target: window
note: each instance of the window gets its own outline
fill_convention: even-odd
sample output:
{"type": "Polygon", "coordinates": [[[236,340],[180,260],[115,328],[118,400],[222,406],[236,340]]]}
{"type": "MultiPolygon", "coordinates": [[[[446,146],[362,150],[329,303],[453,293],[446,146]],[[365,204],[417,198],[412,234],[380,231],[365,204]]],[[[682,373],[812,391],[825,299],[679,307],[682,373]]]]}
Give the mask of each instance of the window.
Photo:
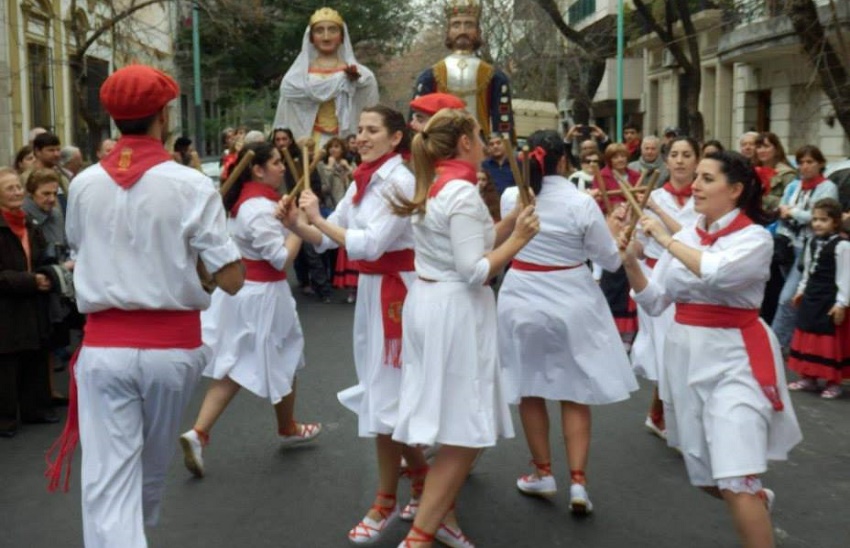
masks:
{"type": "Polygon", "coordinates": [[[578,0],[570,6],[568,12],[569,24],[575,24],[588,17],[594,14],[596,10],[596,0],[578,0]]]}
{"type": "Polygon", "coordinates": [[[28,74],[30,82],[30,127],[42,127],[53,131],[53,92],[50,75],[50,51],[44,44],[27,43],[28,63],[28,74]]]}

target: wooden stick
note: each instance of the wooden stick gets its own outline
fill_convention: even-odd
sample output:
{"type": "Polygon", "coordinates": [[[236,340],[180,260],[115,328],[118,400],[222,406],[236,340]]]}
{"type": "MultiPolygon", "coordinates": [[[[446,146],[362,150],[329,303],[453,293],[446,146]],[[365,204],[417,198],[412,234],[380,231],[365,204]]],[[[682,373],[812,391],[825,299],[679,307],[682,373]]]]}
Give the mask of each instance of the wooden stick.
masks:
{"type": "Polygon", "coordinates": [[[283,154],[287,167],[290,171],[292,175],[293,179],[297,183],[300,179],[300,175],[296,165],[287,147],[283,149],[283,154]]]}
{"type": "Polygon", "coordinates": [[[221,186],[219,191],[221,196],[225,196],[227,194],[241,174],[248,166],[253,159],[255,154],[253,150],[248,150],[243,156],[233,169],[226,180],[221,186]]]}
{"type": "MultiPolygon", "coordinates": [[[[650,188],[647,184],[643,186],[638,186],[632,187],[631,192],[635,194],[643,192],[650,188]]],[[[617,190],[608,190],[608,196],[619,196],[624,194],[621,188],[617,190]]]]}
{"type": "Polygon", "coordinates": [[[600,192],[600,196],[601,196],[606,216],[611,213],[611,204],[609,199],[607,187],[601,173],[597,173],[595,180],[600,192]]]}
{"type": "MultiPolygon", "coordinates": [[[[645,187],[645,192],[640,202],[640,206],[641,210],[645,209],[647,203],[651,194],[655,187],[659,178],[660,173],[657,169],[650,177],[648,184],[645,187]]],[[[639,216],[635,216],[631,221],[626,231],[626,241],[630,240],[639,220],[639,216]]]]}
{"type": "Polygon", "coordinates": [[[529,147],[525,146],[523,149],[523,158],[522,177],[517,183],[521,205],[524,208],[532,204],[532,199],[529,185],[530,177],[530,160],[529,147]]]}
{"type": "Polygon", "coordinates": [[[508,140],[502,138],[502,142],[506,149],[507,153],[508,161],[512,175],[514,179],[515,184],[519,187],[522,179],[522,175],[519,169],[516,159],[513,147],[508,140]]]}
{"type": "Polygon", "coordinates": [[[306,145],[302,145],[302,164],[303,168],[301,176],[293,189],[287,194],[290,196],[296,196],[305,189],[309,188],[310,172],[311,174],[310,166],[309,149],[306,145]]]}
{"type": "Polygon", "coordinates": [[[635,198],[627,184],[621,181],[617,180],[618,184],[622,190],[624,196],[633,210],[635,214],[639,217],[643,215],[642,207],[635,198]]]}

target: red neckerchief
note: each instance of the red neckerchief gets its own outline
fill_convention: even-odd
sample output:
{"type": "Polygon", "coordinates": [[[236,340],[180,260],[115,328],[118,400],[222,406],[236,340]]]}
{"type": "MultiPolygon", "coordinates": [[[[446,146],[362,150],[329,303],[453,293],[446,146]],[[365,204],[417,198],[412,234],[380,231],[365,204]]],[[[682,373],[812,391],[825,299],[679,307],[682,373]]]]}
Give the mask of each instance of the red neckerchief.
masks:
{"type": "Polygon", "coordinates": [[[701,245],[711,246],[720,238],[727,235],[742,229],[754,223],[743,212],[739,212],[735,219],[726,227],[713,233],[709,233],[697,226],[696,231],[700,238],[701,245]]]}
{"type": "Polygon", "coordinates": [[[128,135],[120,138],[112,152],[100,162],[101,166],[119,186],[126,190],[130,188],[151,168],[162,163],[172,160],[172,155],[168,153],[159,140],[148,136],[128,135]]]}
{"type": "Polygon", "coordinates": [[[828,179],[821,174],[819,174],[812,179],[806,180],[802,180],[802,191],[810,191],[815,189],[818,185],[827,180],[828,179]]]}
{"type": "Polygon", "coordinates": [[[242,189],[236,202],[230,210],[233,217],[236,217],[241,206],[245,202],[253,198],[262,197],[277,202],[280,198],[279,193],[267,185],[252,181],[244,183],[242,189]]]}
{"type": "Polygon", "coordinates": [[[26,224],[26,214],[23,209],[13,211],[2,209],[2,215],[14,235],[19,238],[27,261],[27,271],[31,270],[31,249],[26,224]]]}
{"type": "Polygon", "coordinates": [[[628,151],[629,158],[630,157],[636,153],[636,152],[639,148],[641,143],[641,139],[635,139],[634,141],[627,143],[626,142],[626,146],[628,151]]]}
{"type": "Polygon", "coordinates": [[[756,166],[754,169],[762,185],[763,195],[767,195],[771,189],[771,181],[773,177],[777,174],[776,170],[772,168],[763,166],[756,166]]]}
{"type": "Polygon", "coordinates": [[[477,184],[477,171],[474,165],[468,162],[460,160],[443,160],[436,163],[436,168],[437,178],[430,188],[428,195],[431,198],[435,197],[449,181],[456,180],[461,180],[466,181],[472,184],[477,184]]]}
{"type": "Polygon", "coordinates": [[[692,196],[693,192],[692,185],[688,185],[682,188],[676,189],[669,181],[664,184],[662,188],[666,191],[673,195],[676,199],[680,207],[685,205],[688,199],[692,196]]]}
{"type": "Polygon", "coordinates": [[[398,154],[394,151],[390,151],[376,160],[369,162],[364,162],[357,166],[352,174],[356,187],[356,191],[352,200],[355,205],[359,204],[365,194],[367,187],[373,176],[380,168],[385,163],[398,154]]]}
{"type": "Polygon", "coordinates": [[[236,164],[237,163],[238,155],[237,153],[232,153],[225,156],[222,161],[222,166],[220,174],[220,177],[222,181],[226,180],[229,176],[231,171],[236,164]]]}

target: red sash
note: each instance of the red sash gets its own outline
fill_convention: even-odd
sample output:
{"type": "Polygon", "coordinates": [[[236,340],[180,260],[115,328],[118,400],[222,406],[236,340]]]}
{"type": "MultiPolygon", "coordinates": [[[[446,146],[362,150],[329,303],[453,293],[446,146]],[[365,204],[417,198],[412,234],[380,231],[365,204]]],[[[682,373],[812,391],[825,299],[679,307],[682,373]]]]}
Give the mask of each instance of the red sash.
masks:
{"type": "MultiPolygon", "coordinates": [[[[197,310],[182,311],[156,310],[129,310],[110,309],[88,314],[81,346],[111,348],[160,349],[195,349],[202,345],[200,314],[197,310]]],[[[79,348],[71,360],[69,368],[69,403],[66,421],[62,434],[51,446],[46,454],[47,469],[45,475],[49,480],[48,490],[52,492],[57,489],[61,480],[63,464],[66,470],[64,492],[69,490],[73,454],[79,439],[79,420],[75,369],[79,348]],[[55,452],[55,459],[50,459],[55,452]]]]}
{"type": "Polygon", "coordinates": [[[405,249],[396,251],[387,252],[375,261],[353,261],[354,267],[362,274],[382,275],[381,286],[381,304],[384,339],[384,363],[397,368],[401,368],[402,330],[402,308],[407,293],[407,289],[399,273],[415,271],[414,260],[415,256],[413,249],[405,249]]]}
{"type": "Polygon", "coordinates": [[[772,405],[775,411],[782,411],[784,407],[779,394],[772,348],[768,334],[759,319],[759,310],[737,308],[708,304],[676,303],[675,322],[685,325],[720,328],[740,328],[753,375],[772,405]]]}
{"type": "Polygon", "coordinates": [[[510,264],[511,268],[519,271],[540,272],[544,272],[561,271],[573,269],[583,266],[583,263],[581,264],[569,266],[561,266],[543,265],[522,261],[517,259],[513,259],[510,264]]]}
{"type": "Polygon", "coordinates": [[[243,257],[242,261],[245,267],[245,278],[247,281],[262,282],[273,282],[282,281],[287,279],[287,275],[285,271],[276,269],[272,264],[264,260],[256,260],[248,259],[243,257]]]}

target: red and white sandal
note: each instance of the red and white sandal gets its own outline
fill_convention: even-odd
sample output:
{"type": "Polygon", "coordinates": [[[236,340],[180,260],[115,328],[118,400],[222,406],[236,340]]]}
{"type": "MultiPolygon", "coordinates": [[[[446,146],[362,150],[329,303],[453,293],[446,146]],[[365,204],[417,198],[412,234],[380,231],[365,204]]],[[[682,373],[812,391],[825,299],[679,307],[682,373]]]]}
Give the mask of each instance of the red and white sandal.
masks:
{"type": "Polygon", "coordinates": [[[389,524],[398,516],[398,508],[396,504],[396,496],[391,494],[382,493],[378,492],[377,497],[392,502],[392,506],[383,506],[376,503],[371,508],[377,512],[383,518],[378,522],[366,516],[352,529],[348,532],[348,538],[353,544],[362,545],[371,545],[379,540],[389,524]]]}
{"type": "Polygon", "coordinates": [[[435,539],[435,535],[430,534],[423,531],[416,526],[412,526],[406,538],[399,544],[398,548],[414,548],[414,543],[432,543],[435,539]]]}
{"type": "Polygon", "coordinates": [[[475,546],[469,538],[464,535],[460,528],[453,528],[443,522],[435,535],[435,539],[441,543],[451,548],[475,548],[475,546]]]}
{"type": "Polygon", "coordinates": [[[279,431],[281,446],[286,447],[297,445],[314,441],[322,432],[323,428],[321,423],[294,423],[294,433],[286,435],[281,431],[279,431]]]}
{"type": "Polygon", "coordinates": [[[400,518],[405,521],[413,521],[418,510],[422,493],[424,489],[425,479],[430,468],[427,465],[417,469],[409,469],[408,474],[411,479],[411,496],[410,500],[400,512],[400,518]]]}

